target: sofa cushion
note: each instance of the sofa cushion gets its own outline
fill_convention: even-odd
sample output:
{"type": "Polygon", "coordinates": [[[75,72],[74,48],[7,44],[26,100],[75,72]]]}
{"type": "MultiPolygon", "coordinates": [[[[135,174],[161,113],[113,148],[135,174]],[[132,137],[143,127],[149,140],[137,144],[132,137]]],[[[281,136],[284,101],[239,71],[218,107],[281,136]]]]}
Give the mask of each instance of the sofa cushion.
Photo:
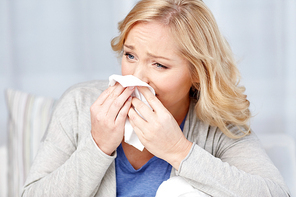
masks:
{"type": "Polygon", "coordinates": [[[38,149],[39,144],[44,134],[51,116],[52,110],[55,103],[55,99],[42,97],[11,89],[7,89],[5,92],[8,111],[8,176],[8,196],[19,196],[29,171],[30,167],[38,149]]]}

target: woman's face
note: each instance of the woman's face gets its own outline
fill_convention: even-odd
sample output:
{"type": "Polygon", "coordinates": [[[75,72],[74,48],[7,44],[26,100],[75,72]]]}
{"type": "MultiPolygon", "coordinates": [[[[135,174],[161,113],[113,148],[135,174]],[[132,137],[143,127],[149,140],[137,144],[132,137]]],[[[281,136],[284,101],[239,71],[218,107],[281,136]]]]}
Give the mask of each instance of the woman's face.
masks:
{"type": "Polygon", "coordinates": [[[147,23],[138,23],[131,29],[125,41],[123,51],[124,51],[122,59],[122,75],[134,75],[154,88],[156,93],[156,96],[169,111],[176,118],[180,112],[187,111],[189,104],[189,93],[192,83],[189,68],[189,64],[187,60],[179,55],[177,48],[176,42],[166,27],[156,22],[149,22],[147,23]]]}

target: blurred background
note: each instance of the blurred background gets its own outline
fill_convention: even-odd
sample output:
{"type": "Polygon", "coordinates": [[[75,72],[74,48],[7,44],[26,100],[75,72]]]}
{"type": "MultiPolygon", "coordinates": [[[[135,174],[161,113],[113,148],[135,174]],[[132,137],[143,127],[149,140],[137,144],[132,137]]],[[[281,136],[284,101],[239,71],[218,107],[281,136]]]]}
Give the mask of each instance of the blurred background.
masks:
{"type": "MultiPolygon", "coordinates": [[[[26,0],[0,0],[0,89],[1,93],[0,100],[0,146],[6,146],[7,140],[7,112],[4,95],[5,88],[12,88],[36,95],[54,98],[58,99],[67,88],[74,84],[89,80],[106,79],[112,74],[120,74],[120,63],[110,46],[111,39],[117,35],[117,22],[123,18],[137,1],[131,0],[56,0],[47,1],[26,0]]],[[[251,111],[254,116],[250,124],[256,134],[271,134],[284,133],[296,140],[296,4],[296,0],[204,0],[213,13],[223,34],[227,39],[234,52],[242,78],[241,82],[246,88],[246,93],[251,103],[251,111]]]]}

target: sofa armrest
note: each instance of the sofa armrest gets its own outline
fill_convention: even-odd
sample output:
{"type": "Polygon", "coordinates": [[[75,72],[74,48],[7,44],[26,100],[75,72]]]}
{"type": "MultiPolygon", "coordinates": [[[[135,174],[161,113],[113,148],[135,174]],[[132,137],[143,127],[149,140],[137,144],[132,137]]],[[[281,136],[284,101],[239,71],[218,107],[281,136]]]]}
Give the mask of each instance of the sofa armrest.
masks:
{"type": "Polygon", "coordinates": [[[7,147],[3,145],[1,146],[0,147],[0,179],[0,197],[4,197],[7,196],[7,147]]]}

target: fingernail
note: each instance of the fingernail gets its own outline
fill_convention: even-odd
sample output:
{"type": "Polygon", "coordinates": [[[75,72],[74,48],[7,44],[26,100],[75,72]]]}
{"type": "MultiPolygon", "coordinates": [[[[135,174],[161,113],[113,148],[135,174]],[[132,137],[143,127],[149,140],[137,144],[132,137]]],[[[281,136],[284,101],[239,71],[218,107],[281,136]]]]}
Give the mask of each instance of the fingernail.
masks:
{"type": "Polygon", "coordinates": [[[131,101],[132,99],[131,95],[128,99],[128,101],[131,101]]]}
{"type": "Polygon", "coordinates": [[[131,90],[135,89],[134,88],[134,86],[129,86],[128,88],[131,90]]]}

